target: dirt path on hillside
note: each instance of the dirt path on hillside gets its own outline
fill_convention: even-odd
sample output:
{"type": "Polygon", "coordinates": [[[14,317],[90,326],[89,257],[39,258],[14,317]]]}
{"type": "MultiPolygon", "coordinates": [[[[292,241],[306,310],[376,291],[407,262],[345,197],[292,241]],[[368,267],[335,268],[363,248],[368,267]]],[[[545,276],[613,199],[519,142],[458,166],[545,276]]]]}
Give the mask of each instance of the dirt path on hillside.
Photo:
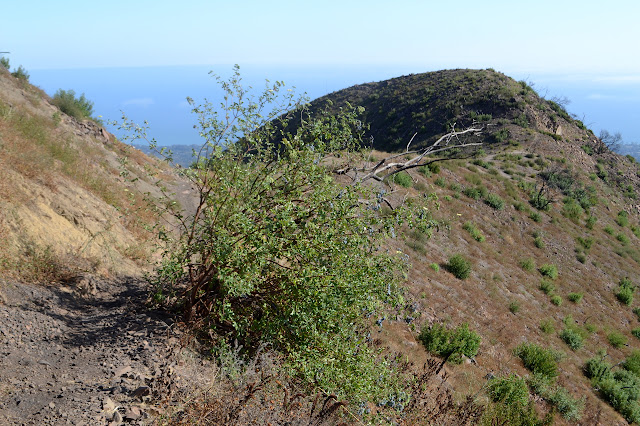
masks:
{"type": "Polygon", "coordinates": [[[126,279],[107,281],[86,278],[77,286],[42,286],[0,281],[4,301],[0,300],[0,425],[95,425],[150,424],[168,407],[176,407],[181,397],[195,387],[208,387],[213,373],[211,365],[180,347],[181,332],[167,313],[147,309],[144,303],[148,291],[146,282],[138,279],[126,279]]]}

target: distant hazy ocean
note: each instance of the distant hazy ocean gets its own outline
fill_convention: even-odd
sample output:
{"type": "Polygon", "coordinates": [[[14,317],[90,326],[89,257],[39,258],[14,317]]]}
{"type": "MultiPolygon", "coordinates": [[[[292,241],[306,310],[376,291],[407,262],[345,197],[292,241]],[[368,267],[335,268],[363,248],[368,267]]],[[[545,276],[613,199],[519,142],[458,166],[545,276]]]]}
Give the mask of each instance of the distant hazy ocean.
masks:
{"type": "MultiPolygon", "coordinates": [[[[197,144],[201,141],[193,126],[196,121],[186,102],[186,96],[201,102],[205,97],[214,102],[220,101],[220,94],[209,70],[228,77],[232,69],[231,65],[212,66],[117,68],[74,69],[70,70],[30,70],[31,82],[53,95],[57,89],[74,89],[78,94],[83,93],[94,102],[95,115],[101,115],[105,120],[120,120],[122,110],[133,120],[139,122],[147,120],[151,129],[150,134],[160,145],[197,144]]],[[[564,96],[571,100],[567,110],[576,115],[598,134],[602,128],[613,132],[621,132],[626,143],[640,143],[640,130],[637,125],[640,121],[640,76],[614,76],[529,74],[523,75],[504,73],[516,79],[533,82],[538,93],[547,97],[564,96]]],[[[420,73],[434,70],[405,66],[391,67],[352,66],[348,67],[276,66],[242,66],[241,71],[245,82],[256,88],[263,88],[265,79],[284,81],[289,88],[295,86],[298,93],[306,93],[312,99],[356,84],[382,80],[412,73],[420,73]]]]}

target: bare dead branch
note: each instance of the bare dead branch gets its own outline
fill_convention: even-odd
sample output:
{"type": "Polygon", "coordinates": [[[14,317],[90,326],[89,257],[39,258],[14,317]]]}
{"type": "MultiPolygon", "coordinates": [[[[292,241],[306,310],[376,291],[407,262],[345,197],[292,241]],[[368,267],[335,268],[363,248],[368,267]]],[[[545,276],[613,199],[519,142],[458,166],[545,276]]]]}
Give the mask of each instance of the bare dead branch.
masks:
{"type": "Polygon", "coordinates": [[[347,165],[335,170],[334,173],[341,174],[350,174],[354,182],[358,183],[370,180],[382,181],[386,178],[399,172],[424,165],[436,161],[443,160],[443,158],[427,161],[426,156],[452,150],[458,148],[483,145],[481,142],[467,142],[459,137],[470,134],[477,135],[482,133],[483,127],[472,127],[459,131],[453,130],[441,137],[432,144],[427,147],[415,150],[409,150],[412,143],[417,133],[413,135],[404,152],[390,155],[384,158],[373,166],[366,166],[358,168],[347,165]],[[412,158],[407,158],[411,156],[415,156],[412,158]]]}

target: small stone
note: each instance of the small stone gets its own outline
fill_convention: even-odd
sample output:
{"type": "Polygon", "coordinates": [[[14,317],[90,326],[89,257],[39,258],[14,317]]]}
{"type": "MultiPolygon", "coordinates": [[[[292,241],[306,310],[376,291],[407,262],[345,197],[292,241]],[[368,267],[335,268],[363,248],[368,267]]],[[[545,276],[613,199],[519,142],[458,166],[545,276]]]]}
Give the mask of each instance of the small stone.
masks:
{"type": "Polygon", "coordinates": [[[151,394],[150,393],[150,388],[147,386],[140,386],[133,392],[133,396],[138,397],[140,397],[151,394]]]}
{"type": "Polygon", "coordinates": [[[130,366],[124,366],[116,370],[115,371],[114,373],[116,377],[120,377],[126,374],[132,370],[132,367],[130,366]]]}
{"type": "Polygon", "coordinates": [[[50,409],[54,409],[55,407],[55,403],[53,402],[49,403],[48,405],[50,409]]]}
{"type": "Polygon", "coordinates": [[[107,397],[103,400],[102,405],[102,409],[106,412],[110,413],[114,411],[115,411],[116,406],[112,399],[108,397],[107,397]]]}
{"type": "Polygon", "coordinates": [[[117,425],[123,422],[122,416],[119,411],[115,411],[113,414],[112,421],[114,423],[117,425]]]}
{"type": "Polygon", "coordinates": [[[136,420],[140,418],[141,416],[141,412],[139,408],[137,407],[131,407],[127,409],[126,409],[123,417],[124,417],[125,420],[136,420]]]}

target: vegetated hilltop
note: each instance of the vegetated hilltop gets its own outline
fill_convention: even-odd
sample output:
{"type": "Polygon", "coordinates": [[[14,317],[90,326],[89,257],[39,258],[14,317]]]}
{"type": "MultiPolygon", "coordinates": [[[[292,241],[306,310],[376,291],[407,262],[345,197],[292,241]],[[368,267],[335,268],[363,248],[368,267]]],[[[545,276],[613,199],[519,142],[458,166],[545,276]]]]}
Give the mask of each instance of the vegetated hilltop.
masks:
{"type": "Polygon", "coordinates": [[[151,235],[144,225],[152,225],[155,218],[140,193],[158,194],[147,171],[172,179],[170,169],[121,142],[92,120],[77,120],[58,109],[46,94],[23,79],[12,76],[5,68],[0,68],[0,236],[3,242],[0,248],[0,272],[29,280],[69,279],[84,272],[104,274],[137,274],[151,253],[146,242],[151,235]]]}
{"type": "Polygon", "coordinates": [[[381,151],[402,151],[416,132],[412,146],[430,143],[455,125],[457,130],[474,124],[484,126],[483,146],[470,158],[439,162],[398,175],[391,182],[398,204],[403,200],[435,194],[440,201],[438,216],[445,225],[431,236],[407,230],[396,239],[397,248],[408,255],[412,266],[408,275],[408,304],[383,321],[378,336],[395,348],[421,359],[421,348],[415,341],[420,326],[443,322],[451,327],[466,323],[483,337],[475,362],[451,367],[454,388],[462,394],[474,393],[487,383],[486,377],[503,376],[513,372],[533,378],[533,367],[523,346],[515,353],[517,345],[539,345],[558,368],[558,378],[543,384],[530,379],[529,390],[541,396],[538,407],[547,410],[554,406],[568,419],[574,418],[572,410],[581,405],[580,398],[587,398],[583,421],[610,424],[622,421],[619,414],[604,401],[608,401],[628,420],[639,421],[638,400],[640,380],[632,366],[640,345],[639,307],[634,295],[640,280],[640,228],[638,202],[640,165],[630,156],[625,157],[611,152],[582,122],[571,117],[562,106],[542,98],[528,85],[491,70],[452,70],[401,77],[386,81],[355,86],[312,101],[312,110],[341,108],[346,102],[366,107],[365,119],[371,126],[374,147],[381,151]],[[603,368],[597,374],[583,370],[589,360],[603,368]]]}

